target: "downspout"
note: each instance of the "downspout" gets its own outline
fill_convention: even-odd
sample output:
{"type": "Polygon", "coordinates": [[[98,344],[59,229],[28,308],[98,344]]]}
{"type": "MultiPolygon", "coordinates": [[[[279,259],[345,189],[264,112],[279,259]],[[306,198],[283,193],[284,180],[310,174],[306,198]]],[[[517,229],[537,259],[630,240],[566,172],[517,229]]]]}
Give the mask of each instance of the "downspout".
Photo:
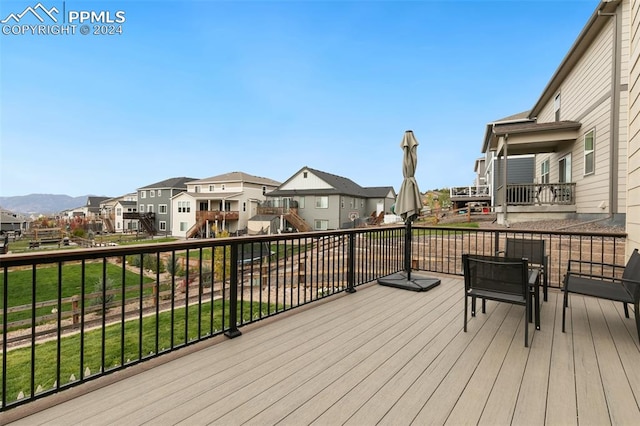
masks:
{"type": "Polygon", "coordinates": [[[508,146],[508,132],[504,136],[504,152],[503,171],[502,175],[503,181],[503,221],[505,226],[509,227],[507,216],[508,195],[507,190],[507,168],[508,146]]]}
{"type": "Polygon", "coordinates": [[[618,64],[621,60],[621,47],[619,41],[621,29],[618,23],[618,9],[613,13],[605,13],[598,11],[599,16],[613,17],[612,48],[613,56],[612,61],[611,102],[610,125],[610,148],[609,153],[610,157],[609,200],[609,214],[613,215],[618,213],[618,193],[619,161],[618,157],[619,151],[620,98],[620,68],[618,64]]]}

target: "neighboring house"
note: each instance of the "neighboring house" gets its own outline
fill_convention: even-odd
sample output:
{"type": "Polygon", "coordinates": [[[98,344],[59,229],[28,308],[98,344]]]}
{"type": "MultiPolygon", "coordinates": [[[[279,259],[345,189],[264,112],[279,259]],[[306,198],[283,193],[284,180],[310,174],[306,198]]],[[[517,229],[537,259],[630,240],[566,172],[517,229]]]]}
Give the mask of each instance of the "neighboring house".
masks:
{"type": "Polygon", "coordinates": [[[158,233],[169,234],[172,228],[171,200],[178,194],[186,191],[188,182],[196,180],[195,178],[183,177],[174,177],[146,186],[137,189],[137,212],[123,212],[123,219],[133,219],[138,220],[138,229],[143,230],[149,234],[154,235],[158,233]]]}
{"type": "Polygon", "coordinates": [[[629,88],[630,28],[630,0],[601,1],[554,74],[532,109],[518,122],[496,123],[488,128],[483,147],[483,153],[493,152],[496,157],[506,157],[508,163],[512,155],[535,155],[535,183],[531,185],[513,185],[509,183],[509,166],[497,193],[498,223],[549,218],[609,219],[616,222],[624,222],[627,199],[627,144],[629,88]]]}
{"type": "MultiPolygon", "coordinates": [[[[372,187],[364,188],[349,179],[307,167],[303,167],[274,191],[266,194],[268,202],[265,208],[281,209],[282,211],[272,211],[272,217],[280,216],[282,222],[279,231],[290,230],[326,230],[352,227],[370,218],[375,219],[391,211],[391,207],[396,200],[396,193],[392,187],[372,187]]],[[[261,221],[267,219],[261,215],[261,221]]],[[[269,231],[274,234],[274,229],[269,231]]]]}
{"type": "Polygon", "coordinates": [[[0,234],[4,235],[5,233],[10,232],[18,233],[19,234],[27,230],[28,226],[28,222],[26,218],[21,215],[11,212],[7,210],[0,210],[0,234]]]}
{"type": "MultiPolygon", "coordinates": [[[[128,202],[127,208],[130,208],[130,202],[134,202],[134,209],[129,211],[136,211],[137,207],[137,193],[131,193],[118,197],[110,198],[100,203],[100,215],[103,222],[103,230],[110,233],[117,232],[122,232],[122,228],[118,228],[116,225],[116,205],[120,202],[124,201],[128,202]]],[[[122,218],[122,211],[121,209],[119,221],[121,227],[123,225],[122,218]]]]}
{"type": "Polygon", "coordinates": [[[109,197],[105,197],[89,196],[86,203],[82,208],[82,210],[87,220],[97,220],[101,218],[100,204],[109,199],[109,197]]]}
{"type": "Polygon", "coordinates": [[[127,233],[125,232],[134,232],[138,230],[138,219],[124,219],[125,213],[137,213],[137,201],[133,200],[120,199],[116,201],[113,210],[113,216],[109,220],[113,225],[114,230],[109,232],[127,233]]]}
{"type": "Polygon", "coordinates": [[[628,257],[635,248],[640,248],[640,1],[636,0],[631,2],[630,46],[631,44],[629,76],[629,120],[628,133],[629,139],[628,162],[626,231],[628,235],[627,253],[628,257]]]}
{"type": "Polygon", "coordinates": [[[267,178],[255,176],[242,172],[232,172],[189,182],[186,185],[186,191],[178,194],[172,198],[172,215],[174,219],[171,231],[173,236],[182,236],[187,238],[198,237],[213,237],[216,232],[224,230],[231,234],[243,232],[247,229],[249,219],[257,214],[257,208],[259,203],[266,199],[264,194],[277,188],[280,182],[267,178]]]}

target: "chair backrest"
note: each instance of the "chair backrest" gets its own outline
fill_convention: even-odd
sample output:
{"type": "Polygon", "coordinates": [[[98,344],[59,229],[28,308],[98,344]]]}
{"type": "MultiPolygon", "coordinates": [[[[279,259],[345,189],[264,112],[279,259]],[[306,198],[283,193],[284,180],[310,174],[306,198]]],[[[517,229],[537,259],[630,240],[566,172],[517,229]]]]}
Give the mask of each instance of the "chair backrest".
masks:
{"type": "MultiPolygon", "coordinates": [[[[622,277],[624,279],[638,281],[640,281],[640,255],[637,248],[632,253],[625,267],[622,277]]],[[[633,294],[635,299],[638,299],[640,296],[640,286],[631,283],[623,282],[623,284],[631,294],[633,294]]]]}
{"type": "Polygon", "coordinates": [[[506,258],[516,258],[514,259],[526,258],[530,264],[544,265],[545,252],[545,240],[539,239],[526,239],[506,238],[505,255],[506,258]]]}
{"type": "Polygon", "coordinates": [[[526,259],[509,258],[494,256],[485,256],[464,254],[463,259],[465,286],[465,291],[474,290],[484,290],[497,293],[522,296],[523,300],[527,297],[528,291],[528,263],[526,259]]]}

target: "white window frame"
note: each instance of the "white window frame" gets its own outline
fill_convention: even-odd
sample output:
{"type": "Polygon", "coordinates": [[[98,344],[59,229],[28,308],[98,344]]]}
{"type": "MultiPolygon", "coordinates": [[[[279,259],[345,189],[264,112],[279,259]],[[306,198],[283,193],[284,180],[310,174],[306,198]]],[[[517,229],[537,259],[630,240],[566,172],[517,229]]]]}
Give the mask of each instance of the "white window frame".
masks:
{"type": "Polygon", "coordinates": [[[140,210],[138,210],[142,213],[146,212],[145,211],[145,205],[141,204],[140,206],[140,210]]]}
{"type": "Polygon", "coordinates": [[[159,221],[159,230],[162,231],[166,231],[167,229],[166,225],[166,221],[159,221]]]}
{"type": "Polygon", "coordinates": [[[215,184],[211,184],[210,186],[209,184],[209,192],[215,192],[215,184]]]}
{"type": "Polygon", "coordinates": [[[328,227],[329,221],[324,219],[315,219],[314,222],[314,230],[322,231],[323,230],[328,230],[328,227]]]}
{"type": "Polygon", "coordinates": [[[555,96],[554,101],[554,117],[556,122],[560,121],[561,105],[561,94],[559,93],[555,96]]]}
{"type": "Polygon", "coordinates": [[[540,183],[545,184],[545,183],[549,183],[550,171],[550,162],[549,158],[546,158],[546,159],[542,161],[541,166],[540,175],[541,173],[541,179],[540,183]]]}
{"type": "Polygon", "coordinates": [[[305,208],[305,198],[306,197],[302,196],[300,198],[299,196],[298,205],[300,209],[305,208]]]}
{"type": "Polygon", "coordinates": [[[200,185],[196,185],[194,188],[194,192],[196,193],[200,193],[201,191],[201,187],[200,185]]]}
{"type": "Polygon", "coordinates": [[[571,167],[571,154],[569,153],[558,160],[559,177],[558,181],[562,183],[570,183],[572,178],[571,167]],[[563,168],[561,165],[564,161],[564,168],[565,172],[563,177],[561,173],[563,168]]]}
{"type": "Polygon", "coordinates": [[[140,197],[141,199],[145,199],[146,197],[146,191],[140,191],[140,197]]]}
{"type": "Polygon", "coordinates": [[[327,196],[316,196],[316,208],[320,208],[325,209],[329,208],[329,197],[327,196]]]}
{"type": "Polygon", "coordinates": [[[583,170],[585,176],[595,174],[595,129],[592,129],[583,135],[583,150],[584,148],[583,161],[584,165],[583,170]],[[590,135],[591,141],[591,149],[587,149],[587,140],[590,135]],[[588,164],[588,156],[592,156],[589,162],[591,168],[589,171],[588,164]]]}
{"type": "Polygon", "coordinates": [[[168,206],[165,204],[159,204],[158,207],[158,213],[161,214],[167,214],[168,210],[168,206]]]}
{"type": "Polygon", "coordinates": [[[150,197],[153,198],[155,197],[155,190],[150,190],[150,197]]]}
{"type": "Polygon", "coordinates": [[[160,197],[161,197],[161,191],[162,191],[161,189],[157,189],[157,196],[160,197]]]}
{"type": "Polygon", "coordinates": [[[179,228],[181,232],[186,232],[188,229],[188,223],[186,222],[180,222],[179,224],[179,228]]]}

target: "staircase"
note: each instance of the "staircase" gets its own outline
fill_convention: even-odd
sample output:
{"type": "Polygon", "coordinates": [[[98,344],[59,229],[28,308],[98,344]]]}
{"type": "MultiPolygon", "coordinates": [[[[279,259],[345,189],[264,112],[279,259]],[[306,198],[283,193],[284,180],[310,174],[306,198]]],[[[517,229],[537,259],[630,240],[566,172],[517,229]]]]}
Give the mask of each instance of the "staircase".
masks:
{"type": "Polygon", "coordinates": [[[288,222],[299,232],[308,232],[313,230],[311,226],[301,217],[294,211],[290,209],[288,213],[284,215],[284,219],[288,222]]]}
{"type": "Polygon", "coordinates": [[[103,222],[106,232],[110,233],[114,233],[115,232],[115,228],[112,219],[109,217],[104,217],[103,220],[103,222]]]}

